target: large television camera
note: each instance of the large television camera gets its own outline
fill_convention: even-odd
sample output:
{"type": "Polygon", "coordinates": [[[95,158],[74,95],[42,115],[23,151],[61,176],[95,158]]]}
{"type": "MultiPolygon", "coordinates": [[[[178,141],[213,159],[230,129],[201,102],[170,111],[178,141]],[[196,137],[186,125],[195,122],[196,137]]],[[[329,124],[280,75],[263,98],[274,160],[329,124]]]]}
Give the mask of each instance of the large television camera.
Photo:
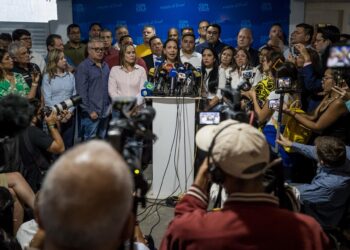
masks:
{"type": "Polygon", "coordinates": [[[117,151],[123,156],[129,167],[134,177],[135,187],[135,203],[140,202],[145,207],[145,196],[148,190],[148,185],[142,174],[141,161],[141,151],[143,146],[141,141],[153,141],[156,137],[149,128],[155,116],[155,111],[152,107],[148,106],[137,111],[136,112],[137,106],[136,107],[137,97],[115,97],[112,106],[114,112],[118,112],[121,116],[118,118],[112,118],[108,132],[108,140],[117,151]]]}

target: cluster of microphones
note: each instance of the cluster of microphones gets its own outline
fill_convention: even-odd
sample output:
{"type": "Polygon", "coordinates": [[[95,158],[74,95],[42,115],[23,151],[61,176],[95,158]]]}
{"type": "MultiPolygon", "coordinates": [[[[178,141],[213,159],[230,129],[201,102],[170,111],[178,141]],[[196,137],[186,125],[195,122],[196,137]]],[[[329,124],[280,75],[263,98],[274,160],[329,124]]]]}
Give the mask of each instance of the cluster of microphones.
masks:
{"type": "Polygon", "coordinates": [[[141,91],[141,96],[198,96],[199,92],[200,80],[201,75],[200,70],[196,69],[191,64],[187,63],[176,65],[175,64],[175,68],[172,64],[166,64],[161,58],[157,58],[155,62],[155,67],[149,70],[149,80],[145,82],[144,87],[141,91]]]}

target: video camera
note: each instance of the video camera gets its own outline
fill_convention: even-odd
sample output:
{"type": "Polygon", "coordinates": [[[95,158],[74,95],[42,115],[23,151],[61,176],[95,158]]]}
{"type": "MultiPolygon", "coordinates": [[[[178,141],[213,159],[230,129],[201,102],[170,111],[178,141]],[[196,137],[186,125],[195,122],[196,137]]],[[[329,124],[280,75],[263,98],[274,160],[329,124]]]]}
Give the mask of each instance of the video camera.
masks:
{"type": "Polygon", "coordinates": [[[145,205],[145,196],[148,190],[148,185],[142,174],[141,161],[140,145],[139,140],[154,140],[155,137],[151,130],[148,128],[152,122],[155,116],[155,110],[151,107],[146,107],[140,110],[134,115],[132,114],[136,107],[137,97],[117,97],[112,100],[112,106],[113,110],[120,113],[120,117],[111,120],[108,132],[108,140],[117,151],[122,154],[130,169],[134,177],[136,196],[136,202],[140,201],[144,207],[145,205]]]}
{"type": "Polygon", "coordinates": [[[241,109],[241,97],[240,90],[236,89],[233,89],[230,85],[226,85],[226,87],[221,89],[222,98],[223,102],[223,105],[220,105],[216,112],[199,112],[199,123],[202,125],[214,124],[218,124],[222,121],[229,119],[232,119],[247,123],[249,122],[248,113],[241,109]]]}
{"type": "Polygon", "coordinates": [[[82,99],[79,95],[75,95],[53,106],[45,106],[41,111],[41,115],[42,117],[47,116],[51,116],[49,115],[53,112],[51,111],[55,111],[57,114],[58,115],[65,110],[67,110],[72,107],[75,106],[77,106],[80,102],[81,104],[82,99]]]}

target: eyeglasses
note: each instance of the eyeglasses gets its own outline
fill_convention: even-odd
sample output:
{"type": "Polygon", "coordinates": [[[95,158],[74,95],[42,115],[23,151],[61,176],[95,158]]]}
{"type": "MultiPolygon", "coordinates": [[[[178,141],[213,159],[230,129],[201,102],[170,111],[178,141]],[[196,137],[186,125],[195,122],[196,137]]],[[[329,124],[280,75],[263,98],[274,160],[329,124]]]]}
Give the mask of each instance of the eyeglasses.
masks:
{"type": "Polygon", "coordinates": [[[204,30],[205,30],[209,27],[207,26],[201,26],[203,27],[199,27],[199,29],[204,30]]]}
{"type": "Polygon", "coordinates": [[[93,50],[98,53],[99,52],[104,52],[105,49],[100,47],[96,47],[94,48],[90,48],[93,50]]]}

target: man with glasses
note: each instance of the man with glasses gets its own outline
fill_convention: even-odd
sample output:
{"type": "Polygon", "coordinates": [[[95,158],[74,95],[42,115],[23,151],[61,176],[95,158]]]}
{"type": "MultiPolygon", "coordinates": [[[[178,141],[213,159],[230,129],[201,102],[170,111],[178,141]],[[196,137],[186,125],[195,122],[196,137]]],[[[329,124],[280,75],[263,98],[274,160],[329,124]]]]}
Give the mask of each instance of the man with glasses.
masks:
{"type": "Polygon", "coordinates": [[[327,61],[329,53],[330,46],[335,43],[339,42],[340,38],[340,31],[338,27],[331,25],[329,25],[318,29],[314,43],[314,47],[315,49],[319,54],[321,58],[321,60],[323,71],[326,69],[327,65],[327,61]]]}
{"type": "Polygon", "coordinates": [[[30,62],[35,64],[39,66],[41,72],[42,74],[46,65],[45,61],[42,55],[33,51],[31,51],[32,47],[32,41],[31,34],[28,30],[22,29],[17,29],[12,32],[12,37],[13,41],[19,41],[28,49],[30,57],[30,62]]]}
{"type": "Polygon", "coordinates": [[[64,46],[64,54],[72,59],[73,62],[75,66],[78,66],[85,58],[86,45],[81,42],[81,39],[80,26],[76,24],[70,24],[67,28],[67,35],[69,39],[69,40],[64,46]]]}
{"type": "Polygon", "coordinates": [[[109,66],[103,61],[104,53],[104,43],[99,39],[91,39],[88,43],[88,56],[77,68],[75,77],[77,93],[81,96],[82,100],[81,107],[82,111],[80,115],[81,123],[81,135],[83,140],[88,140],[95,137],[104,138],[107,130],[110,100],[108,94],[108,88],[109,66]]]}
{"type": "Polygon", "coordinates": [[[206,37],[207,29],[209,25],[209,22],[205,20],[203,20],[199,23],[198,34],[199,32],[199,37],[195,40],[195,44],[196,46],[200,44],[205,42],[206,41],[206,37]]]}
{"type": "Polygon", "coordinates": [[[202,53],[203,49],[210,47],[214,49],[217,55],[218,55],[222,52],[220,51],[227,45],[220,41],[221,29],[220,25],[216,24],[210,24],[207,29],[206,36],[206,41],[196,46],[195,51],[199,53],[202,53]]]}

